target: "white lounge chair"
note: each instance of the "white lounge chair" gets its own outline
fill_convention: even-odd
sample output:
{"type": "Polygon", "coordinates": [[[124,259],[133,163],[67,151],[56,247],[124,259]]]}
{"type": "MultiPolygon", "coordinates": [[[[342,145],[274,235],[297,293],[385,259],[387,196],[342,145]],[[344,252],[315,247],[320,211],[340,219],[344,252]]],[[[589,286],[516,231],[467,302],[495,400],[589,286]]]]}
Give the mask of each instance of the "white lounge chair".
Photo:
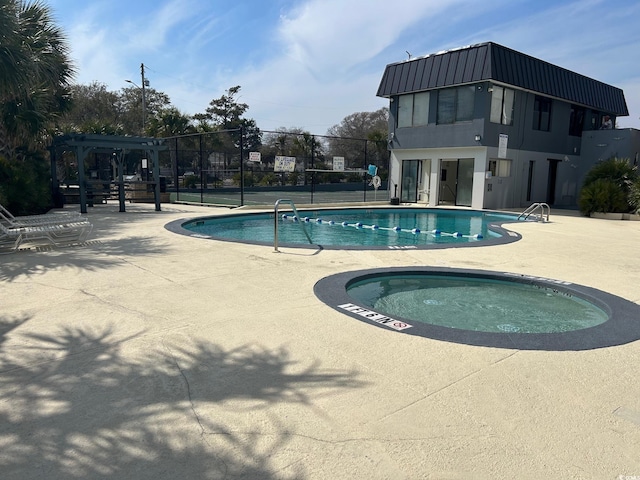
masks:
{"type": "Polygon", "coordinates": [[[57,225],[63,223],[70,223],[82,221],[82,218],[79,212],[64,212],[48,213],[39,215],[15,216],[8,211],[1,203],[0,205],[0,223],[4,223],[5,226],[14,227],[48,225],[57,225]]]}
{"type": "Polygon", "coordinates": [[[42,244],[58,246],[84,242],[90,233],[92,228],[92,224],[86,220],[80,219],[75,222],[71,222],[55,224],[33,226],[13,227],[7,226],[0,223],[0,253],[8,253],[13,252],[19,249],[23,243],[42,245],[42,244]]]}

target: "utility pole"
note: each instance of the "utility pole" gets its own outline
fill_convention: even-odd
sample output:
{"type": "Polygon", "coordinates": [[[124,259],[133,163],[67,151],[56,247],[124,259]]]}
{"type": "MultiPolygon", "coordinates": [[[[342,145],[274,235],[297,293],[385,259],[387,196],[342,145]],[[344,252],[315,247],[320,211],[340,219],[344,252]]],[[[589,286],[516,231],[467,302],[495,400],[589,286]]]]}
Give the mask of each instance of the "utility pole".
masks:
{"type": "Polygon", "coordinates": [[[142,98],[142,110],[143,118],[142,123],[143,131],[143,135],[145,135],[146,121],[146,95],[145,88],[148,82],[145,78],[145,70],[144,63],[141,63],[141,76],[142,84],[141,82],[142,98]]]}

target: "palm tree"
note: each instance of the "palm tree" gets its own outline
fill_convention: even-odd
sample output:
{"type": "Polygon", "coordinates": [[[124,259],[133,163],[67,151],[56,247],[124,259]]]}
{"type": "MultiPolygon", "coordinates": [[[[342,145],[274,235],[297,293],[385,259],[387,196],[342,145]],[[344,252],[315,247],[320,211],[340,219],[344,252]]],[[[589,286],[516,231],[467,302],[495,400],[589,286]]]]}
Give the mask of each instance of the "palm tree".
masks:
{"type": "Polygon", "coordinates": [[[69,100],[68,87],[74,73],[73,68],[68,57],[68,48],[64,34],[54,23],[49,7],[40,1],[26,2],[19,0],[0,0],[0,30],[3,34],[0,38],[0,155],[11,161],[22,158],[25,154],[43,146],[46,135],[46,129],[52,122],[66,107],[69,100]]]}

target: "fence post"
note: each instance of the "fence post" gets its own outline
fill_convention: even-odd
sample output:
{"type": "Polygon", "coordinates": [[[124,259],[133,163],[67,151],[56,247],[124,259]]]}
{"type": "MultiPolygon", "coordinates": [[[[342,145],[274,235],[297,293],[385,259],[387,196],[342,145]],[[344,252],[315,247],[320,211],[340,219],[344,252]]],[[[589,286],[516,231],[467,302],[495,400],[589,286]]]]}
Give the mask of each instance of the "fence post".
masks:
{"type": "Polygon", "coordinates": [[[241,177],[240,181],[241,193],[241,197],[240,206],[244,206],[244,163],[243,152],[244,134],[244,130],[241,125],[240,130],[240,173],[241,177]]]}

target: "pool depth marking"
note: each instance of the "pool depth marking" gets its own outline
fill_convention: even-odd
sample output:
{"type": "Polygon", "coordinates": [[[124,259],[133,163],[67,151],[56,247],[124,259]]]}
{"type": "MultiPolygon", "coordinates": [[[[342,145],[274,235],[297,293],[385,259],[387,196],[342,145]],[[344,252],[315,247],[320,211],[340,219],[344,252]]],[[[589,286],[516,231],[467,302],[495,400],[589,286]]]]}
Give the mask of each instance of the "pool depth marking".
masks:
{"type": "Polygon", "coordinates": [[[339,305],[337,307],[356,314],[374,322],[384,325],[395,330],[401,331],[412,327],[413,326],[405,322],[399,321],[385,315],[359,306],[351,303],[339,305]]]}

